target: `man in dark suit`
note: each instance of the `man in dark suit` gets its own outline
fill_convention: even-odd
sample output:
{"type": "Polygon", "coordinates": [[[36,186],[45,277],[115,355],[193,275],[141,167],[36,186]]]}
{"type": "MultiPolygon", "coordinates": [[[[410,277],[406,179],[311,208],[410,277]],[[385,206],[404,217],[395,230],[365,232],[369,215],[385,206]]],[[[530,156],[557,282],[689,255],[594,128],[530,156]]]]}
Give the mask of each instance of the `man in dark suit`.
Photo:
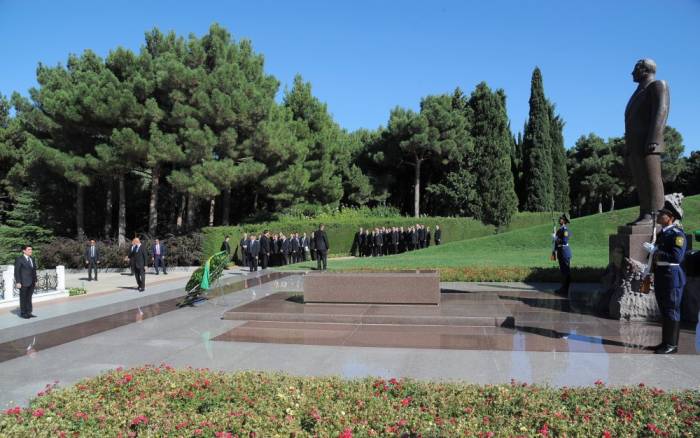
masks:
{"type": "Polygon", "coordinates": [[[425,231],[426,237],[426,241],[425,239],[426,245],[425,243],[426,248],[430,246],[431,236],[431,234],[430,227],[426,227],[425,231]]]}
{"type": "Polygon", "coordinates": [[[291,251],[290,245],[290,241],[283,233],[281,236],[280,250],[281,260],[281,265],[289,265],[289,254],[291,251]]]}
{"type": "Polygon", "coordinates": [[[260,254],[260,250],[261,248],[259,239],[258,241],[255,235],[252,233],[248,242],[248,252],[250,267],[251,272],[258,270],[258,258],[260,254]]]}
{"type": "Polygon", "coordinates": [[[164,275],[167,275],[166,264],[165,265],[166,247],[161,243],[160,243],[159,239],[155,239],[155,242],[152,248],[152,256],[156,275],[159,275],[159,266],[162,268],[164,275]]]}
{"type": "Polygon", "coordinates": [[[231,249],[229,241],[230,238],[227,234],[220,248],[220,251],[225,251],[229,256],[230,258],[231,253],[231,249]]]}
{"type": "Polygon", "coordinates": [[[86,265],[88,269],[88,281],[92,281],[92,273],[94,270],[94,277],[96,282],[98,279],[98,272],[97,268],[100,263],[100,254],[99,250],[96,246],[94,238],[89,243],[89,245],[86,249],[84,256],[86,265]]]}
{"type": "Polygon", "coordinates": [[[271,251],[271,244],[269,231],[265,230],[259,241],[260,243],[260,249],[261,269],[267,269],[268,267],[271,251]]]}
{"type": "Polygon", "coordinates": [[[392,230],[391,235],[391,239],[392,247],[393,254],[398,254],[399,250],[398,251],[399,245],[399,240],[400,236],[399,235],[399,231],[397,227],[393,227],[392,230]]]}
{"type": "Polygon", "coordinates": [[[377,256],[382,256],[383,254],[383,237],[382,232],[381,230],[377,228],[376,231],[374,238],[374,246],[375,244],[374,255],[377,256]]]}
{"type": "Polygon", "coordinates": [[[14,277],[16,286],[20,291],[20,317],[26,319],[37,316],[33,314],[32,297],[37,280],[36,266],[36,262],[32,255],[32,247],[27,245],[22,245],[22,254],[16,258],[14,266],[14,277]]]}
{"type": "Polygon", "coordinates": [[[362,256],[362,251],[363,229],[364,228],[360,227],[358,232],[356,232],[353,241],[351,248],[351,256],[355,256],[356,252],[360,256],[362,256]]]}
{"type": "Polygon", "coordinates": [[[324,230],[325,227],[324,224],[320,224],[318,230],[314,234],[315,244],[317,256],[317,270],[327,270],[327,256],[329,248],[329,244],[327,236],[324,230]]]}
{"type": "Polygon", "coordinates": [[[241,260],[242,266],[248,266],[248,246],[247,248],[248,242],[248,237],[247,233],[244,233],[239,243],[239,247],[241,252],[241,260]]]}
{"type": "Polygon", "coordinates": [[[309,249],[309,240],[305,232],[300,239],[300,244],[302,257],[302,261],[306,262],[309,255],[310,250],[309,249]]]}
{"type": "Polygon", "coordinates": [[[292,255],[291,257],[292,263],[298,263],[300,260],[300,244],[299,240],[298,233],[291,233],[291,251],[292,255]]]}
{"type": "Polygon", "coordinates": [[[141,243],[140,239],[137,237],[132,240],[132,244],[128,258],[136,279],[138,290],[142,293],[145,289],[145,269],[147,265],[147,256],[146,251],[141,243]]]}
{"type": "Polygon", "coordinates": [[[435,230],[434,237],[435,245],[440,245],[441,243],[441,230],[438,224],[435,226],[435,230]]]}

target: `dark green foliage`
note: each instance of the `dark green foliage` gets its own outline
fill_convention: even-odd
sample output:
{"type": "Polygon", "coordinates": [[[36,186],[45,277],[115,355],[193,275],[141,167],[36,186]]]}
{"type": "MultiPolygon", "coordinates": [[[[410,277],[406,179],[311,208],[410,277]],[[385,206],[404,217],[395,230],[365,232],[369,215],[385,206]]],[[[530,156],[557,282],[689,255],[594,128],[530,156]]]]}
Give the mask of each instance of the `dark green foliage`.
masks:
{"type": "Polygon", "coordinates": [[[624,170],[622,151],[623,143],[621,139],[611,139],[607,142],[592,133],[586,137],[582,136],[577,141],[575,147],[569,150],[567,156],[570,179],[573,183],[571,193],[576,214],[580,215],[595,212],[603,212],[603,202],[609,202],[609,211],[613,210],[615,206],[615,199],[625,191],[624,170]]]}
{"type": "Polygon", "coordinates": [[[0,264],[12,263],[17,255],[19,255],[23,244],[27,244],[37,249],[37,253],[40,253],[39,247],[51,238],[51,232],[41,226],[40,213],[35,194],[31,190],[25,189],[18,192],[13,199],[13,209],[6,213],[6,219],[4,224],[0,226],[0,264]]]}
{"type": "MultiPolygon", "coordinates": [[[[84,254],[88,242],[64,237],[56,237],[39,247],[40,254],[38,259],[41,266],[50,268],[61,265],[69,269],[83,269],[85,265],[84,254]]],[[[200,264],[202,259],[202,233],[192,233],[186,236],[172,236],[159,239],[167,247],[166,262],[167,266],[195,266],[200,264]]],[[[106,240],[97,240],[96,244],[100,250],[101,260],[100,266],[112,268],[128,268],[128,262],[124,258],[128,252],[128,248],[120,247],[117,242],[106,240]]],[[[150,252],[154,241],[146,235],[141,240],[145,248],[150,252]]],[[[149,252],[149,264],[151,261],[151,257],[149,252]]]]}
{"type": "Polygon", "coordinates": [[[502,89],[493,93],[485,83],[480,83],[469,99],[469,105],[472,111],[472,126],[471,130],[474,141],[474,153],[471,159],[471,168],[476,181],[476,191],[478,195],[475,200],[474,217],[485,223],[500,227],[508,224],[516,211],[518,202],[514,188],[513,175],[511,171],[511,147],[512,141],[506,109],[506,96],[502,89]]]}
{"type": "Polygon", "coordinates": [[[673,184],[681,173],[685,170],[687,162],[683,157],[684,148],[682,135],[674,128],[670,126],[666,126],[664,132],[664,137],[665,149],[662,155],[662,175],[665,185],[673,184]]]}
{"type": "Polygon", "coordinates": [[[550,122],[549,105],[545,97],[541,73],[538,67],[532,73],[529,118],[525,130],[523,142],[523,179],[525,184],[523,208],[526,211],[551,211],[554,207],[552,164],[552,148],[550,122]]]}
{"type": "Polygon", "coordinates": [[[553,104],[549,103],[548,108],[551,147],[552,167],[553,196],[554,210],[561,212],[568,212],[570,207],[570,196],[569,181],[567,169],[566,150],[564,145],[563,128],[565,123],[560,116],[555,114],[555,109],[553,104]]]}

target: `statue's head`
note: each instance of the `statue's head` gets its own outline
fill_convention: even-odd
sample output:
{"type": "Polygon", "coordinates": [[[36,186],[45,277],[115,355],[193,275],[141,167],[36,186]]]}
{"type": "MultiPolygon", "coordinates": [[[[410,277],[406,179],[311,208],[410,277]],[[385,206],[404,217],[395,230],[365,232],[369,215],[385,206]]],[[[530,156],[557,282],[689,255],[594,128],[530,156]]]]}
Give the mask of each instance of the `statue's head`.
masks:
{"type": "Polygon", "coordinates": [[[632,73],[634,82],[640,82],[647,77],[654,76],[656,72],[656,64],[654,60],[647,58],[639,60],[636,64],[632,73]]]}

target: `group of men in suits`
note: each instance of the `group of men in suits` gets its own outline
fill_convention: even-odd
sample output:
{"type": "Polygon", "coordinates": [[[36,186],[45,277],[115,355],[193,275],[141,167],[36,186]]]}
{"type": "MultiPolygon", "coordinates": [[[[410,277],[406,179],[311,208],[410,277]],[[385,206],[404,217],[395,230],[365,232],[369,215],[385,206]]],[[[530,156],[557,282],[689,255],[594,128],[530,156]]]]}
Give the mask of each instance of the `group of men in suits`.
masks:
{"type": "MultiPolygon", "coordinates": [[[[249,234],[244,233],[239,243],[241,264],[256,272],[258,268],[265,269],[271,266],[281,266],[315,259],[319,260],[319,269],[325,269],[327,262],[327,252],[329,248],[327,236],[322,226],[308,237],[306,233],[291,232],[288,236],[283,233],[272,234],[267,229],[259,236],[253,233],[249,234]]],[[[226,236],[220,250],[231,254],[230,236],[226,236]]]]}
{"type": "Polygon", "coordinates": [[[431,238],[434,238],[435,245],[441,245],[441,230],[438,224],[435,227],[435,232],[432,236],[430,227],[420,224],[409,227],[375,227],[373,230],[360,228],[355,234],[351,250],[351,255],[360,257],[381,256],[395,254],[426,248],[430,246],[431,238]]]}

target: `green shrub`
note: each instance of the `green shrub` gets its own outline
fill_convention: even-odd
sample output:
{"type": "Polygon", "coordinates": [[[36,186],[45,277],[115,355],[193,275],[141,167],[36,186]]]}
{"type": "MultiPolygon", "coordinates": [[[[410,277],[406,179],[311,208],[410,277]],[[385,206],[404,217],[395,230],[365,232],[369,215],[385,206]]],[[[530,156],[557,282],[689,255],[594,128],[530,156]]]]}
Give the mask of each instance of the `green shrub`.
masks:
{"type": "Polygon", "coordinates": [[[615,388],[596,380],[590,387],[558,388],[516,383],[483,386],[459,383],[435,383],[410,380],[365,378],[357,380],[346,380],[334,377],[295,377],[278,374],[250,372],[231,374],[198,369],[177,370],[166,365],[114,371],[81,382],[67,389],[47,388],[25,408],[15,407],[0,413],[0,435],[8,437],[116,436],[299,437],[466,437],[525,436],[612,437],[651,436],[700,437],[700,392],[693,390],[667,392],[643,385],[615,388]]]}
{"type": "MultiPolygon", "coordinates": [[[[85,268],[84,254],[87,246],[87,242],[69,238],[59,237],[42,246],[39,253],[39,265],[49,268],[62,265],[69,269],[81,269],[85,268]]],[[[194,266],[199,265],[202,259],[202,235],[198,233],[185,236],[175,236],[162,238],[161,242],[167,246],[166,261],[167,266],[194,266]]],[[[100,241],[96,243],[100,251],[100,268],[127,268],[129,263],[123,259],[128,255],[130,243],[123,247],[119,247],[115,241],[100,241]]],[[[141,240],[149,254],[148,260],[151,264],[150,250],[153,244],[152,240],[145,235],[141,240]]]]}
{"type": "Polygon", "coordinates": [[[69,296],[75,296],[88,294],[85,288],[70,288],[69,291],[69,296]]]}

